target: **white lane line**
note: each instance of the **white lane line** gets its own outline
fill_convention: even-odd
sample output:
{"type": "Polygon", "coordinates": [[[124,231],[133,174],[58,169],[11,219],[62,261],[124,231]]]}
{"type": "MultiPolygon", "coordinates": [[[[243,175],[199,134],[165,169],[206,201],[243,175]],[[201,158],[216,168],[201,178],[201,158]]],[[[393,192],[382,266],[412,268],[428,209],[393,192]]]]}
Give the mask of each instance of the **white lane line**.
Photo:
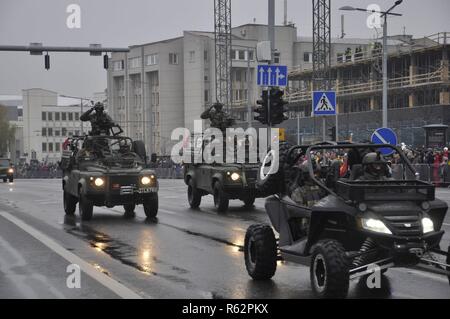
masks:
{"type": "Polygon", "coordinates": [[[122,298],[127,299],[142,299],[142,297],[117,281],[98,271],[91,265],[79,257],[67,250],[50,238],[41,232],[30,226],[24,222],[10,214],[0,210],[0,216],[10,221],[36,239],[70,263],[79,265],[82,271],[101,284],[122,298]]]}

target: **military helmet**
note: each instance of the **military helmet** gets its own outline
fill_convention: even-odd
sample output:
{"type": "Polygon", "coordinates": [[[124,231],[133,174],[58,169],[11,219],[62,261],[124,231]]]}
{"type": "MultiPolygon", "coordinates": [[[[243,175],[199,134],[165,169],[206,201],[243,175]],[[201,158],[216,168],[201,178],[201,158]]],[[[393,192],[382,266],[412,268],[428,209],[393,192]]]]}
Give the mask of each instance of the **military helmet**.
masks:
{"type": "Polygon", "coordinates": [[[363,158],[362,163],[365,168],[366,172],[371,173],[369,174],[381,176],[382,175],[386,175],[387,171],[387,163],[386,161],[380,153],[372,152],[371,153],[367,153],[363,158]]]}

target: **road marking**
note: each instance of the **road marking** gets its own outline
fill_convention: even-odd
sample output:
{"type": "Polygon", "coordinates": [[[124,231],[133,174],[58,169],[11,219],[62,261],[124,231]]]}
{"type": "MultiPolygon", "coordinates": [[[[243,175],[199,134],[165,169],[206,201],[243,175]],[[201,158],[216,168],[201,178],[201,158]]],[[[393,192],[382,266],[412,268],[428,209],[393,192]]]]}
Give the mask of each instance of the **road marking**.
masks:
{"type": "Polygon", "coordinates": [[[72,264],[76,264],[80,266],[81,270],[92,278],[122,298],[127,299],[142,299],[142,297],[117,281],[100,272],[93,266],[74,254],[64,248],[49,237],[27,224],[21,220],[6,212],[0,210],[0,216],[8,220],[36,239],[63,258],[72,264]]]}

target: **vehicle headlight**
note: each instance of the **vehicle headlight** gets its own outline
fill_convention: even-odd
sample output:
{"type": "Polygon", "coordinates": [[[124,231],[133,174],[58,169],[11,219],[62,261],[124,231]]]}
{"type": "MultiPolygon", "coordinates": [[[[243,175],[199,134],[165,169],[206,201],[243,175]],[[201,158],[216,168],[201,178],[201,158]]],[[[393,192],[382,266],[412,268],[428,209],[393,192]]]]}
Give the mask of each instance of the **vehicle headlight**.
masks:
{"type": "Polygon", "coordinates": [[[152,181],[151,177],[145,176],[144,175],[141,179],[141,184],[144,185],[149,185],[152,181]]]}
{"type": "Polygon", "coordinates": [[[105,183],[104,179],[99,177],[98,177],[94,179],[94,185],[98,187],[102,187],[105,183]]]}
{"type": "Polygon", "coordinates": [[[237,181],[240,177],[241,176],[237,173],[235,172],[231,174],[231,178],[233,181],[237,181]]]}
{"type": "Polygon", "coordinates": [[[13,168],[9,168],[8,171],[9,174],[11,174],[15,171],[14,170],[13,168]]]}
{"type": "Polygon", "coordinates": [[[424,235],[426,233],[433,232],[434,230],[434,224],[432,220],[430,218],[426,217],[422,219],[422,223],[423,231],[424,235]]]}
{"type": "Polygon", "coordinates": [[[392,234],[392,233],[386,226],[382,221],[376,219],[368,218],[363,218],[362,220],[361,218],[362,226],[363,228],[370,231],[387,234],[392,234]]]}

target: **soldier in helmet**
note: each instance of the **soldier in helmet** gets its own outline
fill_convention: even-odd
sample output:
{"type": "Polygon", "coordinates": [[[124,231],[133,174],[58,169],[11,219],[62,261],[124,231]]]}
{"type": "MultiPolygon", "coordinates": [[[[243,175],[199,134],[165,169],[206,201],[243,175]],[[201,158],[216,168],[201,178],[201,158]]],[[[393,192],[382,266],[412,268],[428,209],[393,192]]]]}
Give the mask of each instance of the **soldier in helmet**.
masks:
{"type": "Polygon", "coordinates": [[[104,111],[104,106],[102,103],[99,102],[95,104],[96,105],[81,115],[80,120],[83,121],[91,121],[91,128],[90,135],[94,136],[103,135],[110,135],[110,129],[115,125],[113,121],[109,115],[104,111]]]}
{"type": "Polygon", "coordinates": [[[389,169],[387,161],[382,157],[380,153],[372,152],[366,154],[363,158],[362,162],[364,171],[364,173],[359,180],[364,181],[383,181],[390,180],[389,175],[389,169]]]}
{"type": "Polygon", "coordinates": [[[228,116],[228,115],[223,109],[223,104],[218,102],[214,104],[207,110],[205,111],[201,114],[201,119],[210,119],[211,124],[210,126],[214,128],[217,128],[224,132],[226,131],[226,128],[231,127],[234,123],[234,119],[228,116]]]}

